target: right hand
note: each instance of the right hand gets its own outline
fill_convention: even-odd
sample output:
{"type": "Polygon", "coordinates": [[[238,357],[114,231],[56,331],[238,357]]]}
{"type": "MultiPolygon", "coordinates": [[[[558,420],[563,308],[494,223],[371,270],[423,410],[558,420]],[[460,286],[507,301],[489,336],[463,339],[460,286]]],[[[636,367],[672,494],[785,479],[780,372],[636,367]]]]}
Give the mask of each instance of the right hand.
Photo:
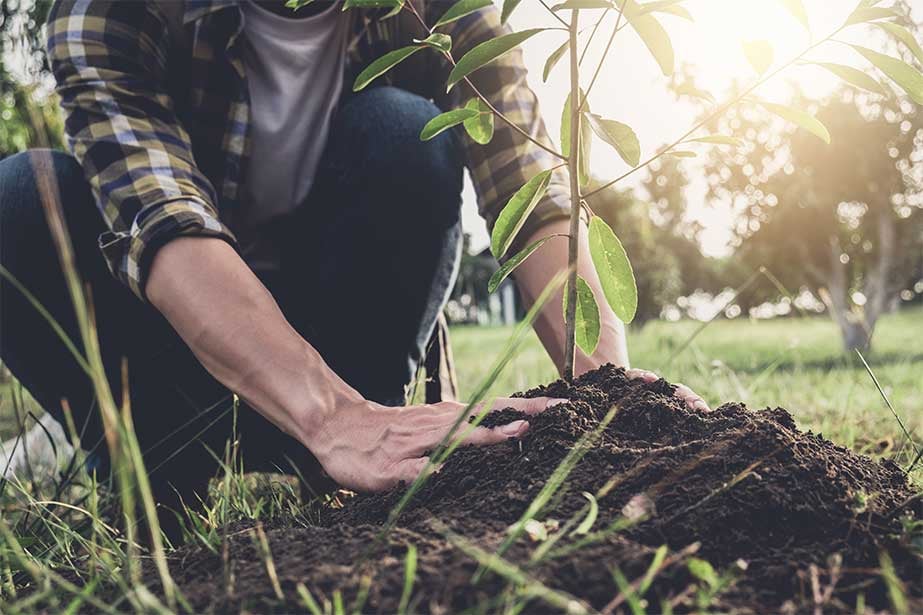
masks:
{"type": "MultiPolygon", "coordinates": [[[[449,431],[466,405],[458,402],[441,402],[436,404],[395,407],[384,406],[370,401],[362,400],[348,403],[333,411],[314,432],[306,444],[330,476],[342,487],[361,492],[383,491],[402,481],[410,483],[425,469],[430,459],[423,454],[435,449],[449,431]]],[[[489,445],[520,437],[528,430],[528,422],[522,420],[491,428],[479,427],[471,430],[466,416],[456,431],[457,438],[469,432],[461,443],[467,445],[489,445]]],[[[497,398],[492,405],[492,410],[511,408],[532,416],[566,400],[540,397],[536,398],[497,398]]],[[[473,408],[469,416],[477,416],[483,408],[479,405],[473,408]]]]}

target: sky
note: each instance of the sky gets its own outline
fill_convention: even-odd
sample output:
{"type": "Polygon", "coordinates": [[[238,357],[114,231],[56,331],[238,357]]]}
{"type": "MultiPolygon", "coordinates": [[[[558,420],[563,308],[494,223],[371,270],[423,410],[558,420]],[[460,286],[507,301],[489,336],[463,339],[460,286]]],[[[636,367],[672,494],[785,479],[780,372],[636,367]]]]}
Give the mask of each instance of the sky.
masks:
{"type": "MultiPolygon", "coordinates": [[[[859,0],[803,0],[811,22],[811,34],[786,10],[780,0],[687,0],[683,4],[693,16],[694,22],[667,15],[657,15],[673,42],[678,67],[685,63],[695,67],[697,84],[712,93],[720,102],[734,78],[746,83],[758,78],[744,56],[742,46],[745,41],[766,40],[772,44],[778,65],[800,54],[814,40],[820,39],[840,27],[859,0]]],[[[594,113],[632,125],[642,144],[642,159],[683,134],[695,121],[695,107],[677,100],[667,89],[668,80],[636,34],[628,28],[619,32],[589,99],[594,113]]],[[[566,61],[560,62],[546,84],[540,80],[546,57],[566,39],[565,32],[555,31],[535,35],[522,46],[531,86],[538,96],[550,136],[557,144],[560,126],[560,111],[570,85],[566,61]]],[[[684,162],[690,180],[688,216],[704,224],[703,251],[716,257],[728,254],[733,214],[730,206],[711,206],[704,203],[705,184],[694,158],[684,162]]],[[[784,103],[790,90],[789,80],[798,84],[810,97],[821,98],[837,87],[837,79],[818,67],[796,66],[787,70],[755,92],[765,100],[784,103]]],[[[472,235],[472,248],[478,251],[490,243],[484,224],[477,214],[473,188],[466,183],[462,220],[466,231],[472,235]]],[[[557,25],[538,0],[523,0],[509,21],[514,29],[557,25]]],[[[597,140],[593,145],[592,172],[600,178],[612,178],[629,170],[612,149],[597,140]]],[[[812,52],[811,59],[867,66],[854,51],[842,44],[828,43],[812,52]]],[[[586,57],[586,67],[596,67],[614,22],[606,20],[586,57]]],[[[875,48],[878,35],[862,25],[845,30],[838,38],[875,48]]],[[[599,11],[581,11],[581,24],[592,25],[599,15],[599,11]]],[[[637,187],[647,173],[641,170],[621,185],[637,187]]],[[[923,0],[911,0],[916,17],[923,17],[923,0]]]]}

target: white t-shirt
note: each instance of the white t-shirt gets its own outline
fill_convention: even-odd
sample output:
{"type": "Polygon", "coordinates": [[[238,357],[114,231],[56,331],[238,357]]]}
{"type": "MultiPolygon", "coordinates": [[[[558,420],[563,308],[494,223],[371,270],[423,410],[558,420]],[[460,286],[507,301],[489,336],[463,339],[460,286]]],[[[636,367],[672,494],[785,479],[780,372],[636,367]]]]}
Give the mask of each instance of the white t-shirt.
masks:
{"type": "Polygon", "coordinates": [[[290,212],[305,200],[314,182],[315,174],[326,144],[331,117],[342,90],[348,22],[346,16],[336,4],[316,15],[305,18],[288,18],[275,14],[251,1],[241,3],[244,39],[242,54],[250,93],[250,153],[245,185],[245,208],[241,217],[241,246],[246,260],[255,268],[275,268],[278,260],[272,246],[261,240],[259,229],[272,219],[290,212]]]}

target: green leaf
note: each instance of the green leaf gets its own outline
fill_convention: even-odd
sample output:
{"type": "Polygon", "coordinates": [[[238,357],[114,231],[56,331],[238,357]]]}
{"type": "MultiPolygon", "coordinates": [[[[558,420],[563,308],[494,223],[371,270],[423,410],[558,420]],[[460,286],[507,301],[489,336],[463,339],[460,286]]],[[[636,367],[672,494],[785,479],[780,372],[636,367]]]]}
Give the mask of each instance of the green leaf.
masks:
{"type": "Polygon", "coordinates": [[[437,21],[433,27],[437,28],[457,20],[488,6],[492,5],[492,0],[459,0],[443,14],[441,18],[437,21]]]}
{"type": "Polygon", "coordinates": [[[893,10],[881,7],[871,7],[859,6],[848,18],[844,26],[859,24],[884,19],[888,19],[900,17],[900,13],[893,10]]]}
{"type": "Polygon", "coordinates": [[[632,266],[621,242],[606,222],[598,216],[593,216],[589,224],[588,239],[592,261],[599,277],[606,300],[616,316],[626,324],[631,322],[636,314],[638,303],[638,292],[632,266]]]}
{"type": "Polygon", "coordinates": [[[637,136],[631,127],[618,121],[605,119],[593,114],[587,114],[588,122],[592,129],[602,140],[614,148],[623,160],[632,167],[636,167],[640,163],[641,149],[640,144],[637,136]]]}
{"type": "Polygon", "coordinates": [[[665,156],[671,156],[677,158],[693,158],[697,157],[696,152],[685,150],[672,150],[664,153],[665,156]]]}
{"type": "Polygon", "coordinates": [[[667,545],[661,545],[656,551],[638,588],[638,595],[643,596],[648,590],[665,560],[669,550],[667,545]]]}
{"type": "Polygon", "coordinates": [[[519,4],[521,0],[503,0],[503,3],[501,11],[501,24],[505,24],[509,18],[512,13],[516,8],[519,4]]]}
{"type": "Polygon", "coordinates": [[[404,582],[402,592],[398,607],[397,612],[403,614],[407,612],[414,584],[416,579],[417,563],[417,550],[414,544],[408,545],[405,561],[404,582]]]}
{"type": "Polygon", "coordinates": [[[771,44],[765,40],[757,40],[743,43],[743,47],[746,58],[757,73],[763,75],[772,66],[774,59],[774,53],[771,44]]]}
{"type": "Polygon", "coordinates": [[[423,128],[420,135],[421,141],[428,141],[444,131],[478,115],[478,111],[468,108],[456,109],[438,115],[430,120],[423,128]]]}
{"type": "Polygon", "coordinates": [[[735,137],[723,135],[710,135],[691,139],[685,142],[695,142],[719,145],[727,145],[737,147],[742,146],[742,141],[735,137]]]}
{"type": "Polygon", "coordinates": [[[476,111],[477,115],[464,120],[464,127],[469,136],[478,144],[484,145],[490,142],[493,136],[494,130],[494,114],[490,109],[480,98],[474,97],[468,101],[465,108],[476,111]]]}
{"type": "Polygon", "coordinates": [[[443,52],[447,52],[451,51],[452,45],[452,40],[450,36],[442,33],[434,33],[422,40],[414,39],[415,43],[431,47],[443,52]]]}
{"type": "Polygon", "coordinates": [[[607,9],[614,8],[614,5],[608,0],[565,0],[565,1],[555,5],[552,7],[552,11],[583,9],[589,10],[598,9],[607,9]]]}
{"type": "Polygon", "coordinates": [[[358,75],[353,85],[353,91],[357,92],[363,89],[370,83],[380,76],[411,55],[423,48],[419,46],[407,46],[389,52],[375,60],[358,75]]]}
{"type": "Polygon", "coordinates": [[[543,196],[551,178],[552,170],[545,170],[531,179],[516,192],[500,213],[496,221],[491,234],[491,250],[496,259],[500,259],[504,256],[528,217],[543,196]]]}
{"type": "Polygon", "coordinates": [[[858,45],[851,45],[856,51],[862,55],[898,85],[905,90],[912,100],[918,104],[923,104],[923,75],[912,66],[902,61],[858,45]]]}
{"type": "Polygon", "coordinates": [[[813,63],[827,70],[843,80],[857,87],[882,96],[887,96],[887,92],[881,84],[865,72],[850,66],[835,63],[817,62],[813,63]]]}
{"type": "MultiPolygon", "coordinates": [[[[587,121],[583,115],[589,112],[589,104],[584,102],[583,107],[584,111],[579,119],[580,133],[579,139],[578,178],[580,186],[588,185],[590,178],[589,162],[590,163],[591,132],[587,121]]],[[[565,157],[570,156],[571,134],[571,98],[569,94],[562,109],[561,132],[561,145],[562,153],[565,157]]],[[[581,89],[581,97],[586,95],[581,89]]]]}
{"type": "Polygon", "coordinates": [[[285,4],[286,8],[292,9],[296,11],[301,8],[308,5],[316,0],[286,0],[285,4]]]}
{"type": "Polygon", "coordinates": [[[354,8],[399,8],[403,6],[405,0],[345,0],[342,10],[343,11],[354,8]]]}
{"type": "Polygon", "coordinates": [[[808,15],[802,0],[781,0],[784,7],[802,24],[805,29],[810,32],[811,29],[808,15]]]}
{"type": "MultiPolygon", "coordinates": [[[[577,285],[575,320],[575,343],[588,356],[593,354],[598,346],[600,331],[600,320],[599,311],[592,288],[582,277],[577,276],[577,285]]],[[[566,318],[568,303],[568,287],[565,283],[564,290],[564,313],[566,318]]]]}
{"type": "Polygon", "coordinates": [[[623,12],[628,21],[647,47],[656,60],[665,76],[673,75],[675,64],[675,55],[671,41],[666,31],[656,18],[648,13],[644,13],[635,0],[625,0],[623,12]]]}
{"type": "Polygon", "coordinates": [[[907,28],[893,23],[884,22],[874,24],[881,28],[904,44],[913,54],[920,63],[923,63],[923,49],[914,36],[907,28]]]}
{"type": "Polygon", "coordinates": [[[532,243],[528,246],[506,261],[491,277],[488,282],[488,293],[494,293],[504,280],[520,265],[539,248],[552,237],[545,237],[532,243]]]}
{"type": "Polygon", "coordinates": [[[658,0],[640,5],[640,13],[652,13],[656,12],[674,15],[690,21],[694,21],[692,14],[684,7],[680,3],[685,0],[658,0]]]}
{"type": "Polygon", "coordinates": [[[688,560],[687,565],[689,572],[695,577],[701,581],[705,582],[710,587],[716,587],[719,583],[719,578],[714,569],[708,561],[693,557],[688,560]]]}
{"type": "Polygon", "coordinates": [[[570,42],[566,41],[550,55],[549,55],[544,66],[542,79],[545,83],[554,67],[560,60],[568,50],[570,42]]]}
{"type": "Polygon", "coordinates": [[[577,535],[585,535],[591,530],[597,519],[599,510],[598,502],[594,496],[586,491],[581,494],[589,501],[590,508],[586,516],[576,529],[573,530],[572,534],[577,535]]]}
{"type": "Polygon", "coordinates": [[[516,47],[524,41],[538,33],[543,32],[546,28],[534,28],[499,36],[479,44],[465,54],[458,62],[451,72],[448,79],[448,89],[476,70],[495,60],[516,47]]]}
{"type": "Polygon", "coordinates": [[[830,145],[831,139],[830,134],[827,128],[815,117],[803,111],[783,105],[759,101],[759,104],[771,112],[786,120],[796,124],[812,133],[830,145]]]}

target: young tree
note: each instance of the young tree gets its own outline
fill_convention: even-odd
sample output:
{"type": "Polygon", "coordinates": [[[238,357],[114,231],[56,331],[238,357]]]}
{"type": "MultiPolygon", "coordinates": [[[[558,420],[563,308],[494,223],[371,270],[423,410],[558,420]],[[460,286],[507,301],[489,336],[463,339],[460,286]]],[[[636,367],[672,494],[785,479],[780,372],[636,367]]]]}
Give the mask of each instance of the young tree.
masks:
{"type": "MultiPolygon", "coordinates": [[[[414,53],[424,50],[441,54],[451,68],[446,81],[450,89],[463,81],[475,95],[463,108],[450,110],[430,121],[420,136],[425,139],[461,124],[476,141],[490,141],[494,116],[514,127],[538,146],[562,160],[569,174],[571,209],[569,233],[569,275],[565,292],[566,341],[564,378],[572,378],[575,346],[592,355],[599,340],[599,299],[604,299],[620,319],[630,323],[636,312],[638,295],[633,272],[623,246],[610,226],[586,207],[586,199],[665,156],[694,156],[683,144],[738,145],[740,140],[730,134],[700,134],[700,130],[739,104],[759,105],[828,142],[831,134],[820,121],[806,112],[755,98],[761,85],[795,64],[810,60],[810,54],[823,45],[839,43],[834,38],[848,28],[874,25],[885,28],[907,46],[917,45],[911,33],[890,20],[902,17],[897,11],[879,6],[881,0],[861,0],[843,25],[808,45],[798,56],[782,63],[776,62],[770,41],[752,41],[742,49],[757,74],[752,83],[728,101],[714,105],[708,114],[672,143],[642,160],[640,140],[628,125],[592,112],[589,99],[617,34],[627,28],[640,37],[667,77],[674,72],[674,51],[669,35],[659,20],[662,14],[692,19],[684,0],[565,0],[554,5],[539,0],[549,14],[549,27],[506,33],[479,44],[457,59],[453,55],[451,38],[439,28],[492,4],[492,0],[458,0],[433,24],[426,23],[412,0],[346,0],[343,7],[390,7],[389,16],[407,10],[418,19],[423,36],[377,59],[359,75],[353,89],[361,89],[414,53]],[[472,83],[468,76],[533,36],[540,35],[562,39],[546,63],[546,75],[566,57],[570,80],[570,93],[564,105],[560,152],[536,140],[493,106],[472,83]],[[614,150],[629,168],[621,175],[596,188],[588,189],[590,148],[593,134],[614,150]],[[578,242],[582,210],[589,215],[589,249],[605,295],[597,299],[587,283],[577,276],[578,242]],[[583,49],[614,13],[605,50],[595,70],[583,72],[580,60],[583,49]],[[581,11],[592,13],[594,26],[582,29],[580,19],[581,11]]],[[[527,182],[509,201],[492,228],[491,248],[503,265],[489,285],[493,288],[548,240],[541,239],[512,256],[507,253],[525,221],[544,194],[553,169],[545,170],[527,182]]],[[[853,44],[854,51],[900,86],[917,103],[923,103],[923,75],[906,61],[853,44]]],[[[869,74],[847,65],[822,65],[817,69],[832,71],[846,81],[868,85],[869,74]]],[[[802,0],[778,0],[807,29],[811,29],[802,0]]],[[[521,0],[502,0],[502,18],[505,22],[521,0]]],[[[289,0],[293,8],[312,0],[289,0]]]]}

